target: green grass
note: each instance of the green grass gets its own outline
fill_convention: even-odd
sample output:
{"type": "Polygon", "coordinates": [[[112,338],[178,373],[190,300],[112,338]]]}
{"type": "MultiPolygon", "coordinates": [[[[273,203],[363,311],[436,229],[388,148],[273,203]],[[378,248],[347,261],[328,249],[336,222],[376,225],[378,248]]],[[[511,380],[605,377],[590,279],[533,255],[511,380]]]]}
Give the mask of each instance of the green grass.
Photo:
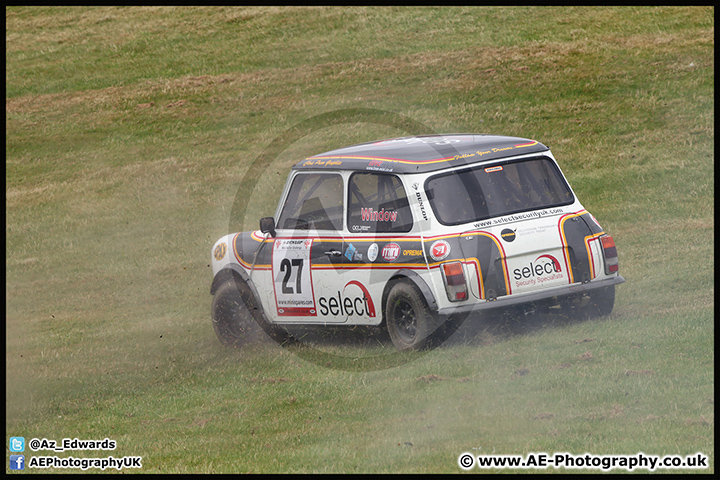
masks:
{"type": "Polygon", "coordinates": [[[57,456],[143,456],[143,473],[271,472],[454,473],[460,452],[520,454],[531,452],[680,455],[704,452],[714,463],[714,10],[700,7],[204,8],[6,7],[6,437],[115,439],[119,447],[113,452],[69,452],[57,456]],[[582,202],[617,241],[624,284],[617,288],[616,309],[608,319],[567,321],[544,317],[514,328],[491,321],[463,327],[466,337],[392,367],[393,349],[387,343],[331,340],[318,343],[315,352],[292,352],[270,344],[238,351],[221,348],[210,323],[210,248],[216,239],[236,228],[256,228],[258,217],[272,215],[290,164],[307,155],[357,142],[408,134],[439,132],[481,132],[532,137],[550,146],[582,202]],[[390,112],[408,118],[408,123],[370,122],[371,113],[303,135],[292,129],[349,109],[390,112]],[[257,177],[250,165],[264,154],[278,159],[257,177]],[[233,218],[235,197],[251,198],[245,218],[233,218]],[[271,147],[294,132],[298,141],[277,152],[271,147]]]}

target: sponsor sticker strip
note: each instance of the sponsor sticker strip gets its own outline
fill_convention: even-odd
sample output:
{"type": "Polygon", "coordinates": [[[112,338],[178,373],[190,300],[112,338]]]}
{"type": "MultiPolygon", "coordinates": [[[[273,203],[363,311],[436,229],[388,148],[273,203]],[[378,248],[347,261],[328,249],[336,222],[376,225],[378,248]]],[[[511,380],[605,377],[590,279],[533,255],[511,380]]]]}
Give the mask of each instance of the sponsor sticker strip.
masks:
{"type": "MultiPolygon", "coordinates": [[[[500,265],[501,281],[505,283],[506,295],[511,295],[514,289],[523,289],[539,284],[574,283],[566,250],[556,257],[549,254],[541,255],[525,264],[509,266],[503,243],[512,243],[517,237],[517,229],[504,228],[499,238],[485,231],[480,230],[433,237],[361,236],[352,238],[353,244],[343,237],[279,238],[271,239],[272,265],[255,265],[256,270],[271,267],[278,311],[281,316],[317,316],[320,307],[317,303],[320,299],[313,294],[312,271],[326,269],[351,268],[386,268],[437,269],[448,257],[462,261],[467,266],[473,265],[479,286],[479,298],[485,299],[482,272],[484,268],[474,256],[458,258],[458,252],[452,252],[450,239],[483,235],[491,238],[499,250],[502,261],[500,265]],[[311,248],[314,243],[320,244],[326,242],[333,242],[342,244],[343,262],[321,263],[311,262],[311,248]]],[[[344,314],[350,312],[368,314],[370,309],[359,302],[346,308],[343,298],[328,297],[323,299],[322,312],[344,314]]],[[[368,209],[363,215],[376,221],[392,221],[392,214],[398,212],[368,209]]],[[[577,212],[563,215],[555,226],[559,231],[563,245],[567,243],[562,226],[566,220],[586,214],[585,209],[577,212]]],[[[585,238],[592,276],[596,276],[591,243],[602,234],[594,234],[585,238]]],[[[536,218],[561,213],[561,209],[531,213],[527,218],[536,218]]],[[[492,220],[493,225],[526,216],[522,214],[492,220]]]]}

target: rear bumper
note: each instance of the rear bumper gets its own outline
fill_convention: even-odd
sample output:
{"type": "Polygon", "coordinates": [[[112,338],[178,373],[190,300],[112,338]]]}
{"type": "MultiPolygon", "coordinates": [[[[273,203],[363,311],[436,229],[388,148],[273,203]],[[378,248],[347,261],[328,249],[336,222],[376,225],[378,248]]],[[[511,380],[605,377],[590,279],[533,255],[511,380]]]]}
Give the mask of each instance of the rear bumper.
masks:
{"type": "Polygon", "coordinates": [[[591,291],[596,289],[608,287],[624,283],[625,279],[619,275],[601,280],[583,284],[575,284],[559,287],[552,288],[536,292],[532,292],[501,297],[495,300],[489,301],[472,302],[467,304],[438,309],[438,314],[443,315],[456,315],[507,307],[515,305],[553,299],[561,297],[576,295],[591,291]]]}

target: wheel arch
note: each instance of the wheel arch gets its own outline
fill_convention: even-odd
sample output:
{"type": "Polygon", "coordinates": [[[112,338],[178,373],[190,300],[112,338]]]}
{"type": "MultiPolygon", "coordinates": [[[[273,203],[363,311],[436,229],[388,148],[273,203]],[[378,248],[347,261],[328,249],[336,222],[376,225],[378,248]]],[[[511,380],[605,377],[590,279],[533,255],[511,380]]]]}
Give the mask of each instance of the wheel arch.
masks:
{"type": "Polygon", "coordinates": [[[385,305],[390,291],[393,285],[399,281],[408,281],[414,284],[419,290],[423,296],[428,306],[433,312],[437,312],[439,308],[435,297],[427,283],[417,272],[407,269],[403,269],[396,272],[386,283],[382,296],[382,301],[383,323],[385,320],[385,305]]]}
{"type": "Polygon", "coordinates": [[[251,294],[251,298],[245,298],[246,301],[250,300],[253,304],[248,306],[258,310],[264,315],[264,310],[260,301],[260,297],[254,284],[245,270],[240,265],[230,264],[218,271],[214,278],[211,286],[210,293],[214,295],[221,284],[228,280],[234,279],[237,282],[244,284],[249,290],[251,294]]]}

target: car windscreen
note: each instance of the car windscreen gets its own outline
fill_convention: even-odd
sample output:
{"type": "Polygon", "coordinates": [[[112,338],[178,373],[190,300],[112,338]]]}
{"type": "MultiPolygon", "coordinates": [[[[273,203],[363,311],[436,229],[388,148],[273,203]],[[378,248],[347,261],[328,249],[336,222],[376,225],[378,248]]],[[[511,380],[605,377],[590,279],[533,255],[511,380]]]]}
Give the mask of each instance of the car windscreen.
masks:
{"type": "Polygon", "coordinates": [[[338,174],[312,173],[298,175],[294,178],[278,220],[278,228],[285,229],[306,230],[310,229],[321,230],[341,230],[343,223],[343,178],[338,174]]]}
{"type": "Polygon", "coordinates": [[[570,204],[574,202],[573,194],[556,165],[547,156],[517,161],[486,165],[439,174],[428,179],[425,186],[430,203],[437,219],[444,225],[457,225],[515,213],[570,204]]]}

